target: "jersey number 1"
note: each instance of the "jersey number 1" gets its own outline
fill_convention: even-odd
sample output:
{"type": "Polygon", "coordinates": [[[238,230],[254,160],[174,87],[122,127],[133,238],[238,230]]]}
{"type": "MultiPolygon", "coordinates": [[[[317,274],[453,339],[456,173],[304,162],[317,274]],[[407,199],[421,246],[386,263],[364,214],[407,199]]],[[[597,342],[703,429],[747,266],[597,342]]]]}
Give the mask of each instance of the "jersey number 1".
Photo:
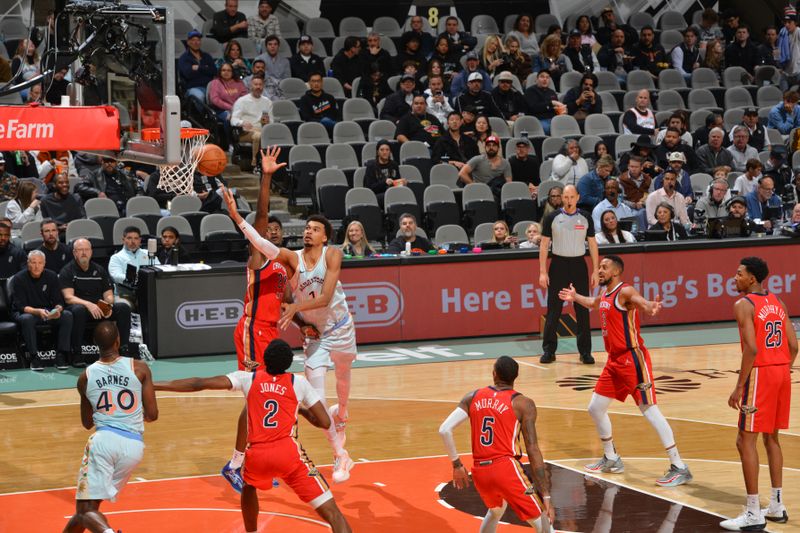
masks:
{"type": "Polygon", "coordinates": [[[766,333],[765,344],[767,348],[776,348],[782,346],[782,321],[771,321],[769,322],[765,322],[765,327],[766,333]]]}
{"type": "Polygon", "coordinates": [[[267,400],[264,405],[264,408],[266,412],[263,422],[263,426],[266,428],[275,428],[278,426],[278,422],[273,420],[273,419],[278,412],[278,402],[275,400],[267,400]]]}
{"type": "Polygon", "coordinates": [[[494,417],[490,416],[487,416],[483,418],[481,429],[480,442],[483,446],[489,447],[493,444],[494,432],[493,425],[495,421],[494,417]]]}

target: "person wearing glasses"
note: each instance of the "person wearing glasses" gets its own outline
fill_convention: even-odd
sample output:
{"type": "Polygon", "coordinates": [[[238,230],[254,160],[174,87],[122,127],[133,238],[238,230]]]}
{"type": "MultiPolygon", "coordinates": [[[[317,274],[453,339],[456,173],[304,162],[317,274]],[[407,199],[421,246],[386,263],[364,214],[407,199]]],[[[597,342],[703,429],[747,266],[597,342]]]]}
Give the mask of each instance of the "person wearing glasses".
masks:
{"type": "Polygon", "coordinates": [[[705,215],[706,219],[723,218],[728,216],[727,203],[730,197],[728,184],[726,180],[722,179],[716,179],[711,184],[709,188],[709,194],[705,195],[699,199],[694,210],[695,215],[701,210],[705,215]]]}
{"type": "Polygon", "coordinates": [[[745,196],[747,204],[747,211],[751,220],[762,219],[764,227],[768,230],[772,229],[772,220],[763,220],[764,209],[768,207],[781,207],[781,201],[780,197],[774,194],[775,188],[773,178],[766,176],[760,179],[757,186],[752,192],[745,196]]]}

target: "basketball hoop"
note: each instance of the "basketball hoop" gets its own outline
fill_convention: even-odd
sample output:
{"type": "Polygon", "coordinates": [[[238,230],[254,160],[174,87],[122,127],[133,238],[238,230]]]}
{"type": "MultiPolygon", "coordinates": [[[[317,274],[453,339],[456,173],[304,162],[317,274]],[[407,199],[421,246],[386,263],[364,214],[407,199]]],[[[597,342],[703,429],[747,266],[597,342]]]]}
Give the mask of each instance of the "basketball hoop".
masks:
{"type": "MultiPolygon", "coordinates": [[[[205,144],[209,136],[209,131],[205,129],[193,128],[181,128],[180,132],[181,142],[181,163],[177,165],[158,165],[160,177],[158,188],[168,192],[190,195],[194,193],[193,184],[193,176],[198,163],[203,153],[199,148],[205,144]]],[[[144,128],[141,133],[142,141],[149,142],[155,144],[161,143],[161,130],[157,128],[144,128]]]]}

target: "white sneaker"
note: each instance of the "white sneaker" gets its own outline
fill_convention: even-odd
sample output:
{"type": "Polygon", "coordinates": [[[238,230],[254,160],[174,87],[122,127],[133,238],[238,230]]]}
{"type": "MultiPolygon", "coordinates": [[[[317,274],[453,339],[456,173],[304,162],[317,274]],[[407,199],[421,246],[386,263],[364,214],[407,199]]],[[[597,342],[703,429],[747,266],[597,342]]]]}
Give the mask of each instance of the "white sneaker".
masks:
{"type": "Polygon", "coordinates": [[[720,522],[720,528],[731,531],[761,531],[765,529],[766,525],[766,520],[762,517],[760,513],[757,515],[745,509],[744,509],[742,514],[737,517],[720,522]]]}
{"type": "Polygon", "coordinates": [[[348,452],[344,451],[342,455],[335,457],[334,462],[334,467],[332,476],[334,483],[342,483],[346,481],[350,478],[350,471],[353,467],[354,463],[351,459],[348,452]]]}
{"type": "Polygon", "coordinates": [[[779,504],[775,507],[769,506],[762,509],[762,516],[768,520],[773,522],[780,523],[786,523],[788,520],[788,514],[786,509],[783,504],[779,504]]]}

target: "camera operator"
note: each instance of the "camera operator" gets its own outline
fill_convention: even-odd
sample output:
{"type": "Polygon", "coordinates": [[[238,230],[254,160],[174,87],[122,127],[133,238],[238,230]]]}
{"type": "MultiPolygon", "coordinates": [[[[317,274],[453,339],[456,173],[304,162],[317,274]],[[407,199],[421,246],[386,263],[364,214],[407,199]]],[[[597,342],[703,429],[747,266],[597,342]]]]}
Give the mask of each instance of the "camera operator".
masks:
{"type": "Polygon", "coordinates": [[[121,216],[125,217],[125,209],[128,199],[142,193],[142,186],[139,180],[127,173],[123,165],[118,163],[115,159],[103,156],[100,168],[84,177],[82,181],[76,185],[76,193],[79,194],[84,203],[90,198],[108,198],[114,201],[121,216]]]}
{"type": "Polygon", "coordinates": [[[793,173],[788,161],[788,153],[785,146],[777,145],[772,147],[769,158],[764,167],[763,175],[773,179],[775,186],[775,191],[779,193],[783,192],[788,184],[792,183],[793,179],[793,173]]]}

